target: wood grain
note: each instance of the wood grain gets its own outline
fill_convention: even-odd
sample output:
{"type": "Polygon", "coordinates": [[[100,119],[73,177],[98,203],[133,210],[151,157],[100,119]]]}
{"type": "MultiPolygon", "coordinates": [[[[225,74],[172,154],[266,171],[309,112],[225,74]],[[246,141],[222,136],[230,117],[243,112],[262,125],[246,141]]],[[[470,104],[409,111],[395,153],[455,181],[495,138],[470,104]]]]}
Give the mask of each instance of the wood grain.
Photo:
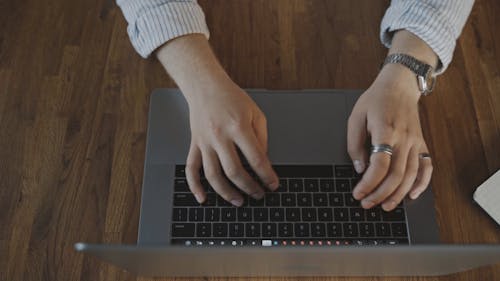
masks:
{"type": "MultiPolygon", "coordinates": [[[[0,280],[147,280],[75,252],[71,246],[77,241],[123,243],[135,243],[138,223],[149,95],[154,88],[175,86],[155,59],[144,60],[135,53],[127,37],[126,21],[112,0],[68,1],[2,0],[0,7],[0,280]]],[[[379,24],[389,1],[263,0],[201,0],[211,31],[211,44],[230,76],[243,88],[297,89],[316,88],[367,88],[375,77],[386,52],[378,40],[379,24]]],[[[457,46],[451,66],[439,79],[436,92],[422,100],[421,111],[424,132],[434,158],[435,172],[432,180],[442,240],[451,243],[500,243],[499,227],[470,199],[475,188],[500,167],[500,34],[496,29],[500,24],[500,1],[477,0],[457,46]]],[[[500,280],[500,265],[443,277],[423,278],[386,278],[390,280],[500,280]]],[[[378,278],[277,278],[275,280],[383,280],[378,278]]],[[[210,278],[215,281],[230,278],[210,278]]]]}

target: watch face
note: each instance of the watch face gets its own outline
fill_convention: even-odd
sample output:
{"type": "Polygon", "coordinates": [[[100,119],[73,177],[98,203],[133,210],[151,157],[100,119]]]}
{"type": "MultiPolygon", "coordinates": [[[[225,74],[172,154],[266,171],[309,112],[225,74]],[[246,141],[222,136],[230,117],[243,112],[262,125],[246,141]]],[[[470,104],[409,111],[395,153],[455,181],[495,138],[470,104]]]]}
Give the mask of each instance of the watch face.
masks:
{"type": "Polygon", "coordinates": [[[429,71],[425,78],[427,87],[426,92],[428,93],[432,92],[432,91],[434,88],[436,80],[435,76],[432,75],[429,71]]]}

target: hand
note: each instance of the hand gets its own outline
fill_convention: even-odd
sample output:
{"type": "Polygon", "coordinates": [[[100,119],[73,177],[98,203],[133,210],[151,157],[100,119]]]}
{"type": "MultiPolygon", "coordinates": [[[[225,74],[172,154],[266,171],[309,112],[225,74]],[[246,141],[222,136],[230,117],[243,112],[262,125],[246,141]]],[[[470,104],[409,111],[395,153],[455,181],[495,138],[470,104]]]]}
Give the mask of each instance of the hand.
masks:
{"type": "Polygon", "coordinates": [[[419,153],[428,153],[428,149],[422,134],[418,111],[418,101],[420,96],[415,79],[415,75],[403,66],[396,64],[388,64],[382,70],[377,78],[367,91],[363,93],[354,107],[348,122],[348,151],[358,173],[365,171],[362,178],[353,191],[353,197],[361,202],[363,208],[370,208],[381,203],[383,209],[387,211],[394,209],[409,192],[412,199],[417,198],[428,186],[433,168],[430,158],[420,158],[419,153]],[[387,144],[393,146],[393,156],[379,152],[368,156],[365,144],[367,135],[371,136],[371,145],[387,144]]]}
{"type": "Polygon", "coordinates": [[[264,195],[264,189],[247,172],[243,167],[236,150],[239,148],[252,168],[265,186],[272,190],[278,189],[278,179],[267,156],[267,128],[265,116],[250,97],[241,89],[231,82],[215,89],[201,93],[197,93],[197,98],[189,100],[191,132],[191,144],[186,166],[186,175],[190,189],[201,204],[206,196],[200,181],[200,169],[203,165],[205,176],[210,184],[219,195],[236,206],[241,206],[243,202],[242,195],[226,179],[224,175],[238,188],[256,199],[262,199],[264,195]]]}
{"type": "Polygon", "coordinates": [[[278,186],[278,179],[266,154],[267,150],[267,128],[265,116],[249,96],[232,81],[217,60],[206,38],[199,34],[191,34],[171,40],[156,52],[158,59],[180,87],[189,104],[191,132],[191,143],[186,165],[186,175],[189,187],[199,203],[206,201],[206,195],[200,181],[200,170],[203,165],[205,176],[210,184],[219,195],[236,206],[242,206],[244,197],[231,184],[258,200],[264,196],[264,190],[246,171],[243,167],[237,152],[238,147],[253,170],[268,189],[275,190],[278,186]]]}

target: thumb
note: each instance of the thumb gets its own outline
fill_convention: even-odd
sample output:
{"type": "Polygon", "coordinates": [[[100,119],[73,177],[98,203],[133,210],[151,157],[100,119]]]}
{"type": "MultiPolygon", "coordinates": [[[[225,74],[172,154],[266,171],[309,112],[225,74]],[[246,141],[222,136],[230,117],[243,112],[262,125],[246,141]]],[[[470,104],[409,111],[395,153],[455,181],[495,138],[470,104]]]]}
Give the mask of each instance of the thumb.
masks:
{"type": "Polygon", "coordinates": [[[358,112],[353,110],[350,116],[348,121],[348,125],[347,142],[348,152],[353,163],[355,169],[358,174],[362,173],[365,171],[368,161],[368,157],[367,152],[365,146],[367,135],[366,117],[365,112],[358,112]]]}

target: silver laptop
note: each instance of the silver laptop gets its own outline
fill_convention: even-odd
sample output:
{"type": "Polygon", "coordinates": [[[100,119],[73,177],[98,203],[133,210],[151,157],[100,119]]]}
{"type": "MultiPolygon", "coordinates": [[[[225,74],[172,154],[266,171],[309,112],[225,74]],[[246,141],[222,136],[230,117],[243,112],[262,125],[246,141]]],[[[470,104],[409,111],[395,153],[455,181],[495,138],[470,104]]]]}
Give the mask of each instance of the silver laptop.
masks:
{"type": "Polygon", "coordinates": [[[236,208],[217,195],[206,180],[202,178],[202,183],[207,192],[207,201],[200,206],[189,191],[184,174],[184,165],[190,142],[190,137],[187,102],[177,89],[158,89],[152,94],[151,101],[138,239],[137,245],[97,245],[78,243],[75,248],[141,275],[156,276],[334,276],[441,275],[500,262],[500,245],[439,245],[439,234],[436,222],[431,187],[416,200],[404,202],[391,212],[385,212],[379,207],[365,211],[351,195],[352,189],[361,176],[354,172],[346,151],[346,124],[350,112],[361,92],[341,90],[314,90],[290,91],[247,90],[249,94],[264,112],[268,120],[269,140],[269,156],[280,179],[280,187],[276,192],[267,192],[263,200],[254,200],[247,197],[244,206],[236,208]]]}

